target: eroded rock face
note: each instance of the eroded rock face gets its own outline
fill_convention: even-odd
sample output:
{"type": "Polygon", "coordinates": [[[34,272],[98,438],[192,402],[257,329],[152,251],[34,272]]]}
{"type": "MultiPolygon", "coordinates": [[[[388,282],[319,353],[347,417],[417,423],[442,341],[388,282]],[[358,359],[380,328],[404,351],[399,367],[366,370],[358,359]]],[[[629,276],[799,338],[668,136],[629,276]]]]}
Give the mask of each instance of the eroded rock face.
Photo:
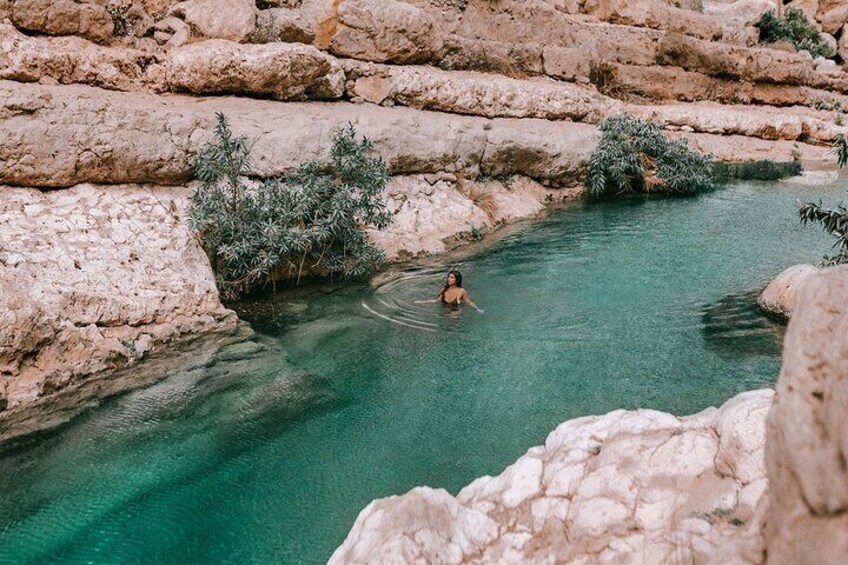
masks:
{"type": "MultiPolygon", "coordinates": [[[[233,330],[237,321],[234,313],[222,307],[207,258],[181,220],[188,196],[187,190],[132,186],[99,187],[84,185],[53,193],[0,186],[0,309],[3,323],[0,335],[0,389],[4,390],[7,412],[21,408],[111,370],[132,365],[159,346],[207,333],[233,330]]],[[[4,423],[5,413],[0,413],[0,438],[8,436],[4,423]]]]}
{"type": "Polygon", "coordinates": [[[17,28],[52,35],[75,35],[98,42],[106,42],[112,38],[114,33],[114,25],[113,20],[106,7],[96,2],[69,0],[14,0],[8,9],[11,20],[17,28]]]}
{"type": "Polygon", "coordinates": [[[224,39],[239,42],[246,41],[256,28],[256,6],[253,0],[187,0],[176,5],[171,9],[172,13],[184,19],[191,29],[193,37],[216,39],[224,39]]]}
{"type": "Polygon", "coordinates": [[[50,80],[63,84],[87,84],[107,89],[122,90],[136,89],[142,87],[145,68],[155,58],[136,50],[116,48],[105,48],[76,37],[47,38],[41,37],[29,37],[19,32],[11,25],[0,23],[0,79],[24,82],[34,82],[50,80]]]}
{"type": "Polygon", "coordinates": [[[767,485],[763,459],[765,420],[774,392],[765,390],[741,394],[717,410],[711,409],[686,419],[648,410],[615,412],[599,417],[586,417],[564,423],[548,436],[544,446],[534,447],[497,477],[483,477],[471,483],[454,498],[444,491],[421,487],[405,495],[374,501],[361,513],[344,543],[335,552],[330,563],[409,562],[418,559],[428,562],[455,563],[585,563],[608,562],[626,563],[709,562],[758,563],[763,561],[763,543],[760,531],[765,510],[767,485]]]}
{"type": "Polygon", "coordinates": [[[799,290],[784,344],[783,362],[774,405],[768,417],[766,462],[770,479],[776,487],[770,494],[767,536],[769,563],[778,565],[804,563],[834,565],[844,563],[848,548],[848,472],[845,461],[848,456],[848,428],[845,424],[845,416],[848,412],[848,349],[845,338],[848,333],[848,267],[837,267],[809,277],[799,290]]]}
{"type": "Polygon", "coordinates": [[[790,267],[778,275],[764,290],[758,298],[758,305],[765,311],[787,319],[791,316],[796,295],[801,284],[818,271],[813,265],[802,264],[790,267]]]}
{"type": "Polygon", "coordinates": [[[170,97],[110,92],[78,86],[60,88],[0,81],[0,137],[7,141],[0,146],[0,183],[31,186],[69,186],[83,182],[115,183],[128,182],[180,183],[190,179],[195,152],[210,135],[215,112],[226,112],[235,132],[257,141],[252,151],[254,173],[266,177],[290,171],[306,160],[326,157],[333,130],[353,122],[359,134],[369,137],[394,174],[450,172],[480,169],[485,173],[514,173],[568,187],[578,182],[598,135],[593,125],[543,120],[488,119],[346,103],[281,104],[268,101],[241,99],[170,97]]]}
{"type": "Polygon", "coordinates": [[[331,99],[341,97],[344,91],[344,73],[336,60],[313,47],[304,45],[275,43],[263,45],[244,45],[224,40],[210,40],[181,47],[170,52],[165,63],[166,82],[170,90],[197,93],[241,93],[255,95],[270,95],[279,100],[316,99],[331,99]]]}
{"type": "Polygon", "coordinates": [[[333,53],[354,58],[378,62],[411,63],[426,62],[437,57],[442,48],[442,38],[433,18],[425,12],[409,4],[394,0],[347,0],[338,6],[338,29],[332,39],[330,49],[333,53]]]}

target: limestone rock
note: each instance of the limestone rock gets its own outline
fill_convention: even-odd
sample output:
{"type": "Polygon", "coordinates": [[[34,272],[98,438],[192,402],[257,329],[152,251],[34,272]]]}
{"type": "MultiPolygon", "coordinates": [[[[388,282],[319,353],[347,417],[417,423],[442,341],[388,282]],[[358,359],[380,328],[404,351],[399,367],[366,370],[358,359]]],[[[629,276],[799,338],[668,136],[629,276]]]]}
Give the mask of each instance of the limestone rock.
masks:
{"type": "Polygon", "coordinates": [[[273,8],[259,11],[256,23],[256,27],[249,40],[254,43],[290,42],[311,44],[315,38],[314,29],[306,19],[296,10],[285,8],[273,8]]]}
{"type": "Polygon", "coordinates": [[[333,53],[358,59],[380,62],[408,63],[425,62],[438,58],[443,46],[443,41],[434,19],[424,11],[414,6],[395,0],[348,0],[338,5],[338,29],[332,38],[330,49],[333,53]]]}
{"type": "Polygon", "coordinates": [[[225,93],[259,95],[270,95],[279,100],[306,99],[327,99],[338,98],[343,94],[344,82],[344,73],[336,60],[311,46],[279,43],[259,45],[244,45],[224,40],[208,40],[172,50],[164,63],[167,87],[176,91],[186,91],[198,94],[209,93],[225,93]]]}
{"type": "Polygon", "coordinates": [[[811,276],[799,290],[785,340],[782,366],[774,405],[768,417],[766,461],[770,481],[779,487],[771,491],[766,534],[769,562],[778,565],[800,563],[841,564],[848,553],[848,474],[845,463],[848,452],[848,431],[844,420],[848,407],[848,349],[844,338],[848,329],[848,267],[836,267],[811,276]]]}
{"type": "Polygon", "coordinates": [[[481,167],[509,174],[520,174],[557,185],[573,185],[579,182],[598,135],[592,125],[532,119],[490,119],[348,103],[289,103],[233,98],[158,97],[146,94],[109,92],[81,86],[56,87],[0,81],[0,139],[0,183],[36,186],[68,186],[84,182],[112,183],[131,182],[178,183],[190,178],[194,154],[211,132],[215,112],[225,112],[236,133],[257,140],[252,152],[254,174],[265,177],[291,171],[305,160],[325,158],[333,130],[352,122],[359,133],[371,139],[393,174],[453,172],[481,167]]]}
{"type": "Polygon", "coordinates": [[[646,409],[633,412],[618,411],[599,417],[587,417],[565,422],[549,435],[544,446],[534,447],[497,477],[481,477],[464,488],[455,498],[442,491],[421,487],[405,495],[375,501],[362,511],[344,543],[335,551],[330,563],[361,563],[377,557],[384,562],[408,562],[413,555],[422,562],[469,563],[594,563],[735,562],[760,562],[763,550],[762,529],[765,482],[762,452],[766,414],[774,392],[758,391],[738,396],[719,410],[711,409],[684,419],[646,409]]]}
{"type": "Polygon", "coordinates": [[[835,35],[848,21],[848,4],[841,4],[821,15],[822,28],[825,33],[835,35]]]}
{"type": "Polygon", "coordinates": [[[545,79],[519,80],[496,75],[471,72],[446,72],[429,67],[362,64],[348,65],[348,76],[351,81],[348,94],[379,104],[388,101],[416,108],[425,108],[454,113],[491,117],[539,118],[580,121],[595,123],[607,115],[620,112],[622,107],[619,102],[600,95],[594,89],[545,79]]]}
{"type": "Polygon", "coordinates": [[[75,35],[98,42],[107,42],[113,37],[114,25],[112,18],[105,6],[93,2],[69,0],[15,0],[11,8],[11,19],[13,24],[21,29],[53,35],[75,35]]]}
{"type": "MultiPolygon", "coordinates": [[[[36,190],[0,187],[4,197],[0,201],[0,276],[2,315],[0,372],[9,412],[68,389],[104,371],[131,365],[159,345],[205,333],[233,330],[237,317],[221,305],[207,258],[181,219],[189,193],[173,189],[124,186],[106,188],[84,185],[66,191],[42,193],[36,190]]],[[[0,425],[0,437],[7,437],[6,425],[0,425]]]]}
{"type": "Polygon", "coordinates": [[[840,37],[838,41],[837,50],[838,54],[844,61],[848,61],[848,24],[843,25],[840,37]]]}
{"type": "Polygon", "coordinates": [[[714,17],[719,18],[724,21],[735,21],[747,25],[752,25],[758,21],[767,10],[773,10],[777,8],[775,0],[738,0],[727,2],[704,2],[704,13],[714,17]]]}
{"type": "Polygon", "coordinates": [[[790,267],[778,275],[764,290],[758,298],[758,305],[765,311],[786,318],[791,317],[794,307],[795,297],[800,286],[814,274],[819,271],[812,265],[801,264],[790,267]]]}
{"type": "Polygon", "coordinates": [[[703,41],[677,34],[667,34],[659,43],[657,60],[660,64],[675,65],[691,71],[698,71],[712,76],[731,77],[757,81],[815,86],[823,84],[824,80],[815,76],[815,72],[811,59],[801,54],[796,54],[763,48],[746,48],[703,41]]]}
{"type": "MultiPolygon", "coordinates": [[[[385,230],[370,232],[371,240],[384,250],[389,260],[407,259],[424,254],[440,253],[449,250],[454,242],[460,240],[474,228],[487,230],[503,222],[536,216],[544,210],[546,198],[553,193],[527,177],[515,176],[506,181],[464,179],[461,175],[448,174],[436,179],[423,175],[393,177],[388,188],[387,205],[394,215],[393,223],[385,230]]],[[[555,192],[568,196],[563,190],[555,192]]]]}
{"type": "Polygon", "coordinates": [[[144,69],[151,60],[151,56],[140,51],[117,48],[105,48],[76,37],[29,37],[19,32],[11,25],[0,23],[0,79],[30,82],[52,80],[62,84],[80,83],[116,90],[129,90],[142,87],[144,69]]]}
{"type": "Polygon", "coordinates": [[[682,33],[708,40],[714,40],[722,38],[725,34],[725,29],[719,25],[719,20],[690,10],[686,10],[673,7],[659,0],[643,0],[637,3],[630,0],[599,0],[597,15],[603,20],[614,23],[632,26],[645,27],[682,33]]]}
{"type": "Polygon", "coordinates": [[[183,18],[190,27],[192,32],[192,36],[199,38],[224,39],[239,42],[246,41],[256,27],[256,6],[252,0],[188,0],[175,5],[171,10],[171,13],[183,18]]]}

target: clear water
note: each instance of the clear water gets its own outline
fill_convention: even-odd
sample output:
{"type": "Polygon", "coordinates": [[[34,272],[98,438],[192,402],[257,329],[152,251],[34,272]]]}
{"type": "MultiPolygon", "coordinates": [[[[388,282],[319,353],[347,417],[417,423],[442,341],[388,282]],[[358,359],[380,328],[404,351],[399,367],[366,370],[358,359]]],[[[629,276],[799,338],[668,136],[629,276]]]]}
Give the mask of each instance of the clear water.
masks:
{"type": "Polygon", "coordinates": [[[486,313],[447,314],[440,305],[415,306],[412,299],[434,295],[445,267],[413,270],[382,277],[384,284],[311,289],[242,305],[244,315],[252,319],[265,349],[247,357],[176,373],[159,384],[109,401],[57,432],[0,452],[0,563],[317,563],[326,561],[368,501],[424,484],[456,491],[477,476],[498,473],[565,419],[622,408],[649,407],[684,414],[719,404],[740,391],[772,385],[778,371],[782,328],[753,309],[756,291],[787,265],[818,260],[832,242],[816,228],[798,225],[795,198],[835,201],[844,195],[844,186],[836,185],[740,184],[707,196],[681,200],[659,199],[576,205],[507,238],[463,262],[466,288],[486,313]]]}

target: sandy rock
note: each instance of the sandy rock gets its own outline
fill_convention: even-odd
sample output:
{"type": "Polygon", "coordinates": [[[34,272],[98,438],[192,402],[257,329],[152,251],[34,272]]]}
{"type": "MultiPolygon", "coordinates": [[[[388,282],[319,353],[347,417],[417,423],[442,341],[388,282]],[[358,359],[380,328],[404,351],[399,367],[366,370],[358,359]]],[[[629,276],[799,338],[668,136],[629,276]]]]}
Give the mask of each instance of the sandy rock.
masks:
{"type": "Polygon", "coordinates": [[[711,76],[728,77],[757,81],[815,86],[824,84],[824,78],[817,77],[811,59],[801,54],[795,54],[764,48],[748,48],[703,41],[677,34],[668,34],[659,42],[657,63],[678,66],[690,71],[697,71],[711,76]]]}
{"type": "Polygon", "coordinates": [[[339,98],[343,93],[344,73],[336,60],[311,46],[279,43],[260,45],[246,45],[224,40],[210,40],[188,45],[171,51],[164,63],[167,87],[172,90],[199,94],[210,93],[229,93],[247,95],[270,95],[279,100],[306,99],[326,99],[339,98]]]}
{"type": "Polygon", "coordinates": [[[256,6],[252,0],[188,0],[174,5],[170,12],[184,19],[191,29],[192,36],[198,38],[223,39],[239,42],[245,41],[253,32],[256,26],[256,6]]]}
{"type": "Polygon", "coordinates": [[[507,43],[494,41],[470,39],[454,35],[448,37],[445,41],[445,54],[439,62],[439,66],[445,69],[454,70],[467,70],[496,73],[518,78],[543,74],[544,70],[543,61],[543,46],[531,42],[520,44],[507,43]]]}
{"type": "Polygon", "coordinates": [[[393,0],[347,0],[338,6],[338,28],[329,47],[333,53],[358,59],[380,62],[410,63],[425,62],[438,58],[443,46],[442,38],[434,19],[425,12],[409,4],[393,0]]]}
{"type": "Polygon", "coordinates": [[[496,75],[470,72],[447,72],[428,67],[355,64],[348,66],[348,75],[352,82],[348,95],[379,104],[387,101],[416,108],[425,108],[454,113],[493,117],[530,117],[561,120],[596,122],[606,115],[620,111],[621,103],[600,95],[593,89],[545,79],[521,80],[496,75]]]}
{"type": "Polygon", "coordinates": [[[842,26],[840,38],[839,37],[837,48],[838,55],[844,60],[842,61],[848,61],[848,24],[842,26]]]}
{"type": "Polygon", "coordinates": [[[758,305],[765,311],[786,318],[790,317],[794,309],[793,305],[799,287],[814,274],[819,270],[811,265],[801,264],[790,267],[778,275],[764,290],[758,298],[758,305]]]}
{"type": "Polygon", "coordinates": [[[249,41],[255,43],[288,42],[311,44],[315,38],[314,28],[307,19],[302,16],[299,11],[288,8],[273,8],[259,11],[254,32],[250,36],[249,41]]]}
{"type": "Polygon", "coordinates": [[[344,543],[335,552],[330,563],[360,563],[367,556],[379,555],[384,562],[407,562],[413,555],[422,562],[517,563],[567,562],[572,563],[660,563],[677,561],[759,563],[763,550],[762,529],[765,483],[762,448],[767,410],[774,392],[756,391],[734,398],[720,410],[711,409],[684,419],[646,409],[634,412],[617,411],[600,417],[587,417],[563,423],[547,439],[544,446],[534,447],[497,477],[481,477],[467,486],[454,498],[441,491],[420,487],[405,495],[374,501],[361,513],[344,543]],[[736,513],[745,512],[746,524],[736,513]],[[463,540],[449,546],[449,540],[463,540]],[[463,521],[463,510],[470,519],[463,521]]]}
{"type": "Polygon", "coordinates": [[[15,0],[11,8],[10,16],[13,24],[21,29],[52,35],[75,35],[98,42],[107,42],[113,37],[114,27],[112,17],[103,5],[93,2],[66,0],[15,0]]]}
{"type": "Polygon", "coordinates": [[[78,86],[54,87],[0,81],[0,137],[8,141],[0,146],[0,182],[38,186],[66,186],[90,181],[102,183],[139,182],[173,183],[186,181],[191,175],[194,154],[211,132],[215,112],[225,112],[237,134],[253,138],[253,172],[264,177],[291,171],[305,160],[325,158],[333,130],[352,122],[359,133],[372,140],[393,174],[452,172],[480,168],[495,173],[520,174],[559,185],[572,186],[579,182],[598,134],[592,125],[532,119],[490,119],[348,103],[289,103],[233,98],[156,97],[152,95],[116,93],[78,86]]]}
{"type": "Polygon", "coordinates": [[[784,8],[784,12],[790,9],[798,9],[804,12],[807,18],[810,22],[817,23],[816,16],[819,9],[819,0],[793,0],[787,3],[784,8]]]}
{"type": "Polygon", "coordinates": [[[546,47],[543,51],[543,64],[544,74],[551,77],[568,81],[583,82],[588,82],[591,71],[591,62],[584,51],[579,48],[546,47]]]}
{"type": "Polygon", "coordinates": [[[84,185],[66,191],[43,193],[36,190],[0,187],[3,197],[0,207],[0,285],[4,314],[3,332],[11,337],[0,350],[0,370],[9,410],[18,409],[102,372],[133,364],[157,345],[194,335],[234,329],[236,316],[221,305],[207,258],[180,218],[189,193],[173,189],[124,186],[106,188],[84,185]]]}
{"type": "Polygon", "coordinates": [[[799,290],[784,344],[783,362],[774,405],[769,415],[767,429],[766,463],[771,483],[780,486],[771,491],[766,535],[770,563],[779,565],[795,563],[815,563],[825,565],[843,563],[848,550],[848,474],[845,463],[848,452],[848,435],[844,420],[848,405],[848,352],[844,338],[848,329],[848,267],[836,267],[810,277],[799,290]]]}
{"type": "Polygon", "coordinates": [[[703,2],[704,6],[704,14],[719,18],[723,21],[733,21],[738,22],[744,25],[752,25],[760,19],[764,13],[777,8],[775,0],[737,0],[726,2],[703,2]]]}
{"type": "Polygon", "coordinates": [[[455,175],[444,175],[448,178],[431,178],[427,175],[393,176],[388,188],[387,205],[394,215],[393,223],[384,231],[371,231],[370,238],[385,251],[389,260],[407,259],[424,254],[440,253],[452,249],[454,243],[470,237],[473,228],[486,231],[503,222],[533,217],[544,211],[546,199],[555,192],[568,197],[565,191],[550,191],[529,178],[518,176],[510,177],[502,181],[459,178],[455,175]]]}
{"type": "Polygon", "coordinates": [[[835,35],[848,21],[848,4],[841,4],[822,14],[820,12],[820,19],[822,26],[822,28],[825,33],[835,35]]]}
{"type": "Polygon", "coordinates": [[[63,84],[81,83],[116,90],[129,90],[142,88],[144,69],[152,59],[150,55],[135,50],[116,48],[106,48],[75,37],[29,37],[19,32],[11,25],[0,23],[0,79],[27,82],[36,82],[48,79],[63,84]]]}
{"type": "Polygon", "coordinates": [[[645,27],[681,33],[709,40],[716,40],[722,38],[726,32],[718,19],[689,10],[676,8],[660,0],[643,0],[637,3],[630,0],[599,0],[597,14],[600,19],[614,23],[632,26],[645,27]]]}

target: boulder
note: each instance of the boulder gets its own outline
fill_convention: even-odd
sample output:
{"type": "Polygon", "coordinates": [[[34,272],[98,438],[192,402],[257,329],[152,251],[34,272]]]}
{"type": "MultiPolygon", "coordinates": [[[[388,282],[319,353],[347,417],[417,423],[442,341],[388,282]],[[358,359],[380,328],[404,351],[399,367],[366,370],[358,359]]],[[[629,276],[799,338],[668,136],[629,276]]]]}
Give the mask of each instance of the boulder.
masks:
{"type": "Polygon", "coordinates": [[[818,271],[815,266],[804,264],[791,266],[778,275],[764,290],[760,295],[757,302],[760,308],[767,312],[787,319],[791,317],[797,291],[802,284],[818,271]]]}
{"type": "Polygon", "coordinates": [[[115,90],[129,90],[142,87],[144,70],[151,59],[150,55],[137,50],[103,47],[77,37],[31,37],[18,32],[12,25],[0,23],[0,78],[24,82],[55,81],[62,84],[80,83],[115,90]]]}
{"type": "Polygon", "coordinates": [[[848,267],[836,267],[811,276],[799,289],[784,343],[783,363],[777,385],[777,393],[767,423],[766,464],[770,482],[777,487],[770,492],[766,535],[769,563],[777,565],[808,563],[835,565],[844,563],[848,548],[848,472],[845,461],[848,457],[848,428],[845,424],[845,415],[848,411],[848,347],[845,337],[848,332],[848,267]]]}
{"type": "Polygon", "coordinates": [[[113,38],[114,26],[112,17],[104,5],[93,2],[66,0],[15,0],[11,7],[11,21],[17,28],[52,35],[75,35],[101,43],[107,42],[113,38]]]}
{"type": "Polygon", "coordinates": [[[258,45],[246,45],[224,40],[209,40],[174,49],[169,53],[164,63],[167,88],[176,91],[185,91],[198,94],[209,93],[226,93],[263,96],[268,95],[280,100],[313,99],[330,99],[342,97],[344,87],[344,73],[336,60],[314,47],[305,45],[277,43],[258,45]]]}
{"type": "Polygon", "coordinates": [[[407,562],[411,554],[423,562],[464,563],[572,563],[759,562],[763,551],[763,507],[766,481],[762,455],[766,417],[774,392],[766,390],[741,394],[717,410],[713,408],[684,419],[652,410],[624,411],[566,421],[549,435],[544,445],[533,448],[497,476],[478,478],[453,497],[446,492],[421,486],[404,495],[374,501],[361,512],[349,534],[331,558],[331,564],[367,562],[377,556],[383,562],[407,562]]]}
{"type": "Polygon", "coordinates": [[[820,13],[822,28],[825,33],[835,35],[848,21],[848,4],[841,4],[822,14],[820,13]]]}
{"type": "Polygon", "coordinates": [[[347,0],[338,6],[338,25],[329,47],[333,53],[357,59],[379,62],[410,63],[422,63],[437,59],[443,48],[443,40],[434,18],[422,10],[412,5],[394,0],[347,0]]]}
{"type": "Polygon", "coordinates": [[[837,49],[838,55],[842,58],[843,62],[848,62],[848,23],[842,27],[841,35],[838,41],[837,49]]]}
{"type": "Polygon", "coordinates": [[[256,6],[252,0],[187,0],[172,7],[170,13],[182,18],[190,26],[192,38],[224,39],[239,42],[246,41],[256,28],[256,6]]]}
{"type": "Polygon", "coordinates": [[[316,39],[313,27],[308,20],[301,15],[299,11],[287,8],[273,8],[259,11],[254,32],[250,36],[249,40],[254,43],[288,42],[301,43],[311,43],[316,39]]]}

